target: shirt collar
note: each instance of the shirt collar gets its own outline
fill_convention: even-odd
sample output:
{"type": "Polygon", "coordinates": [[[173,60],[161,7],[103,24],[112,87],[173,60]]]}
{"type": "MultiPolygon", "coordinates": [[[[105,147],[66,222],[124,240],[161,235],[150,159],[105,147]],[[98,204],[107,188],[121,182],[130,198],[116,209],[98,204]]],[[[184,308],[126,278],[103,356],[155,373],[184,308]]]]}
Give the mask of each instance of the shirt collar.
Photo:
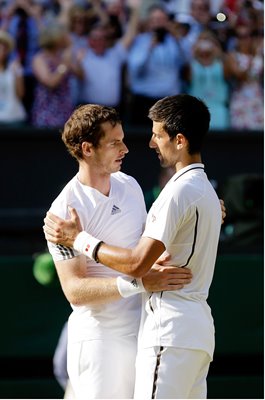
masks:
{"type": "Polygon", "coordinates": [[[177,180],[178,178],[187,172],[191,170],[197,169],[201,169],[204,170],[204,164],[200,163],[194,163],[182,168],[177,172],[173,176],[171,179],[173,181],[177,180]]]}

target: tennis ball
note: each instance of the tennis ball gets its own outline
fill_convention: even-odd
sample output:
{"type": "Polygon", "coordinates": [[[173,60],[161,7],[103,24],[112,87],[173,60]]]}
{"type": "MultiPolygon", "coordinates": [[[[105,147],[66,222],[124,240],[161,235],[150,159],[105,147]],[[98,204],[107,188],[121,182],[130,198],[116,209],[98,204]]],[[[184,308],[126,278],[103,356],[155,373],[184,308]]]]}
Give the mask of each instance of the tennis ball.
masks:
{"type": "Polygon", "coordinates": [[[33,266],[33,274],[36,280],[41,284],[45,286],[49,286],[54,284],[57,280],[57,275],[54,263],[52,257],[49,253],[42,253],[36,257],[33,266]]]}

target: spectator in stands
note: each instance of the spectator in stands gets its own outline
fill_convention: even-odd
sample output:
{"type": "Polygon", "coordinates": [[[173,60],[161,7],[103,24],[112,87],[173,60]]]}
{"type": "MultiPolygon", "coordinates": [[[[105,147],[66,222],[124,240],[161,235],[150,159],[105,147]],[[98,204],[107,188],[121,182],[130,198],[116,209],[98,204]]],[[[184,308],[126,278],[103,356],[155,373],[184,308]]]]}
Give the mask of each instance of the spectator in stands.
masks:
{"type": "Polygon", "coordinates": [[[18,60],[9,61],[9,56],[14,47],[14,39],[5,31],[0,29],[0,125],[5,124],[10,126],[23,124],[26,120],[27,115],[21,99],[24,94],[24,81],[22,68],[18,60]]]}
{"type": "Polygon", "coordinates": [[[228,77],[228,68],[226,58],[219,42],[215,36],[211,31],[203,31],[199,36],[193,48],[193,57],[188,65],[186,69],[186,78],[188,82],[187,90],[189,94],[202,99],[207,105],[211,114],[211,119],[210,128],[214,130],[223,130],[229,128],[229,87],[227,79],[228,77]]]}
{"type": "MultiPolygon", "coordinates": [[[[69,29],[72,42],[75,49],[82,48],[86,48],[87,44],[88,34],[90,29],[95,23],[100,22],[104,24],[108,22],[109,18],[107,12],[103,7],[100,0],[90,0],[90,3],[74,2],[73,1],[72,5],[67,7],[67,13],[64,22],[59,15],[57,22],[64,25],[69,29]]],[[[64,2],[61,4],[65,4],[64,2]]]]}
{"type": "Polygon", "coordinates": [[[245,129],[262,130],[264,121],[263,81],[264,63],[263,44],[259,38],[256,38],[251,35],[251,27],[246,23],[240,23],[236,28],[236,47],[228,53],[228,63],[232,79],[232,92],[230,102],[231,127],[237,129],[245,129]]]}
{"type": "Polygon", "coordinates": [[[123,71],[127,58],[127,51],[131,44],[137,32],[138,26],[138,8],[137,4],[132,9],[127,28],[121,39],[112,44],[112,37],[108,37],[108,27],[101,23],[94,25],[89,32],[89,37],[88,46],[86,50],[80,54],[81,63],[84,73],[84,80],[80,94],[80,102],[84,104],[91,103],[115,107],[122,116],[122,93],[123,71]]]}
{"type": "Polygon", "coordinates": [[[211,11],[211,1],[209,0],[191,0],[190,5],[190,13],[191,15],[194,20],[194,24],[196,24],[199,31],[200,32],[208,27],[208,25],[212,18],[211,11]]]}
{"type": "MultiPolygon", "coordinates": [[[[105,24],[109,23],[109,16],[107,12],[100,0],[90,0],[90,3],[86,4],[82,3],[73,3],[71,7],[67,7],[68,15],[68,19],[65,20],[65,24],[69,29],[72,47],[72,55],[73,59],[78,58],[78,54],[81,49],[83,53],[87,49],[88,43],[88,35],[91,28],[94,24],[100,23],[105,24]]],[[[72,91],[73,101],[76,106],[80,103],[80,94],[82,90],[83,81],[80,81],[74,74],[70,78],[71,89],[72,91]]],[[[58,17],[59,22],[62,18],[58,17]]]]}
{"type": "Polygon", "coordinates": [[[128,17],[130,12],[127,2],[122,0],[105,0],[104,8],[108,18],[109,28],[109,33],[114,40],[120,39],[123,35],[123,33],[126,29],[128,21],[128,17]]]}
{"type": "MultiPolygon", "coordinates": [[[[169,12],[174,13],[183,13],[187,14],[191,12],[190,11],[192,0],[160,0],[160,2],[165,4],[165,6],[169,12]]],[[[210,0],[206,2],[209,4],[211,14],[213,15],[219,12],[225,0],[210,0]]],[[[201,2],[198,3],[202,4],[201,2]]]]}
{"type": "Polygon", "coordinates": [[[90,25],[96,22],[93,13],[89,10],[88,10],[83,6],[78,4],[74,4],[69,10],[69,12],[67,24],[70,32],[70,36],[74,47],[77,48],[85,48],[87,44],[88,33],[89,31],[90,25]]]}
{"type": "Polygon", "coordinates": [[[160,0],[160,4],[161,4],[165,7],[166,11],[172,15],[172,17],[179,13],[183,13],[188,14],[189,12],[190,4],[190,0],[160,0]]]}
{"type": "Polygon", "coordinates": [[[73,60],[71,56],[71,50],[69,36],[68,32],[65,27],[53,24],[42,29],[40,36],[40,45],[41,49],[35,56],[33,60],[33,70],[37,81],[32,111],[32,125],[40,127],[62,127],[74,108],[73,100],[71,96],[70,79],[70,75],[74,73],[82,80],[82,70],[77,60],[73,60]]]}
{"type": "Polygon", "coordinates": [[[185,53],[176,35],[175,24],[169,18],[169,16],[162,7],[157,5],[150,7],[147,19],[144,32],[138,34],[129,52],[128,63],[128,86],[131,99],[129,121],[134,124],[145,124],[149,122],[147,117],[149,108],[160,98],[166,96],[179,93],[182,89],[180,78],[180,70],[185,60],[185,53]]]}
{"type": "Polygon", "coordinates": [[[205,30],[209,30],[214,32],[218,38],[222,46],[223,50],[225,50],[226,41],[229,34],[230,26],[230,19],[223,22],[218,21],[216,17],[218,13],[223,11],[225,7],[225,0],[185,0],[186,11],[182,12],[177,11],[174,18],[179,23],[188,25],[188,30],[185,36],[185,45],[186,51],[192,53],[192,48],[196,41],[200,33],[205,30]]]}
{"type": "Polygon", "coordinates": [[[208,29],[210,24],[212,20],[211,5],[211,0],[190,0],[190,9],[189,13],[191,18],[189,22],[190,23],[190,27],[188,35],[188,41],[186,41],[185,46],[189,45],[191,47],[187,50],[190,50],[196,41],[200,33],[205,30],[208,29]]]}
{"type": "MultiPolygon", "coordinates": [[[[78,52],[82,49],[87,49],[88,33],[91,25],[97,21],[97,16],[92,7],[88,9],[84,5],[80,4],[73,4],[69,11],[67,25],[69,29],[72,47],[72,55],[73,59],[78,58],[78,52]]],[[[73,102],[76,107],[80,101],[79,94],[81,89],[82,81],[76,76],[72,74],[70,78],[70,82],[73,102]]]]}
{"type": "Polygon", "coordinates": [[[32,68],[32,60],[34,56],[39,49],[38,41],[39,29],[42,23],[42,8],[37,2],[30,0],[13,0],[15,1],[9,2],[5,10],[5,20],[4,24],[5,28],[11,35],[14,39],[15,43],[14,50],[12,58],[18,59],[22,66],[26,89],[23,98],[23,103],[26,109],[29,118],[32,105],[35,84],[35,80],[32,68]]]}

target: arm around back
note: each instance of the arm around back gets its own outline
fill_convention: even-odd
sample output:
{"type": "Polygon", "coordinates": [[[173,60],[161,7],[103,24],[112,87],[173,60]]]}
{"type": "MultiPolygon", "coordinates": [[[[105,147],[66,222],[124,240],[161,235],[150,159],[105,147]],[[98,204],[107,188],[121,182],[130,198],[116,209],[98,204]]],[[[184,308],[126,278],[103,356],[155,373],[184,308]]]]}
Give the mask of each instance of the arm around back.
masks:
{"type": "Polygon", "coordinates": [[[143,277],[149,270],[163,252],[164,252],[165,248],[164,244],[162,242],[146,237],[141,237],[140,241],[136,247],[132,249],[127,249],[108,245],[104,243],[101,244],[97,252],[97,259],[103,264],[113,269],[128,275],[138,278],[143,277]]]}

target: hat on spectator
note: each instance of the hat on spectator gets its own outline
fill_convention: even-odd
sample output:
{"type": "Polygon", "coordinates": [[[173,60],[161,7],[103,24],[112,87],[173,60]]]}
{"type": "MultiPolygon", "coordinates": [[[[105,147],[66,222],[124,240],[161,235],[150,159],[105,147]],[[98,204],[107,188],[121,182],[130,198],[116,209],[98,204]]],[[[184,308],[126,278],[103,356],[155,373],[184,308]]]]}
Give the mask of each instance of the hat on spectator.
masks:
{"type": "Polygon", "coordinates": [[[4,30],[0,30],[0,43],[4,43],[8,47],[8,51],[11,52],[13,50],[14,46],[14,41],[11,35],[5,31],[4,30]]]}

